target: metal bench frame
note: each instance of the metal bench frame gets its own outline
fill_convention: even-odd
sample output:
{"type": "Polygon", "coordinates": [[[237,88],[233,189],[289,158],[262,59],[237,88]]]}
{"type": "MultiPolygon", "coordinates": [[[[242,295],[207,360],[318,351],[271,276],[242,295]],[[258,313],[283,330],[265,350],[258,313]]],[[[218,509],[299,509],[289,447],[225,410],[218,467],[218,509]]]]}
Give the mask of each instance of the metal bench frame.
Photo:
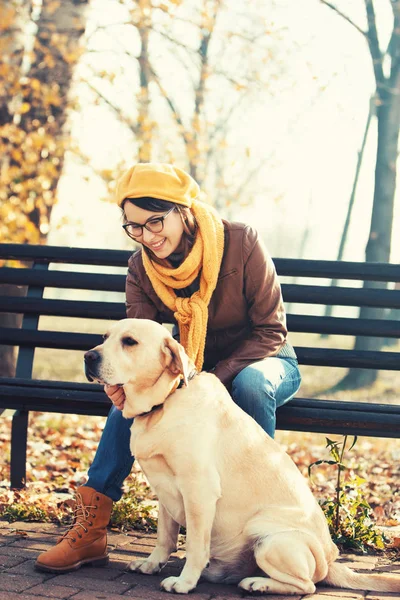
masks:
{"type": "MultiPolygon", "coordinates": [[[[125,251],[8,244],[0,244],[0,259],[33,262],[31,268],[0,267],[0,283],[27,286],[27,295],[23,297],[0,296],[0,311],[23,314],[22,328],[0,328],[1,344],[19,346],[15,378],[0,378],[0,409],[13,409],[11,448],[11,488],[24,487],[26,476],[26,454],[29,411],[51,412],[106,416],[111,406],[100,386],[94,384],[32,380],[35,347],[58,348],[84,351],[99,343],[100,335],[68,332],[39,331],[38,327],[40,315],[81,317],[117,320],[125,317],[125,307],[123,302],[58,300],[42,298],[46,287],[125,292],[125,275],[48,270],[51,263],[58,263],[126,267],[131,252],[125,251]]],[[[277,428],[289,430],[389,437],[398,437],[400,433],[400,405],[377,404],[310,398],[296,398],[277,411],[277,428]]],[[[299,303],[344,306],[371,306],[383,309],[400,309],[400,290],[388,289],[370,289],[282,283],[282,291],[286,303],[299,303]]],[[[279,276],[370,281],[389,282],[400,282],[400,265],[391,264],[285,259],[274,259],[279,276]]],[[[288,331],[342,335],[363,335],[392,338],[400,338],[400,320],[343,318],[288,313],[288,331]]],[[[362,351],[306,347],[295,347],[300,364],[336,367],[400,370],[400,352],[378,351],[362,351]]]]}

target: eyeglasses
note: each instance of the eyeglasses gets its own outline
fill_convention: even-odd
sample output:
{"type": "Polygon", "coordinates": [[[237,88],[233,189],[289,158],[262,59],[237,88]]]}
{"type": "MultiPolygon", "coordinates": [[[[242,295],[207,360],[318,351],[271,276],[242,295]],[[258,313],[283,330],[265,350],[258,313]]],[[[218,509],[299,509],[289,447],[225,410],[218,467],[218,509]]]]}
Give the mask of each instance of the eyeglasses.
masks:
{"type": "Polygon", "coordinates": [[[164,225],[164,221],[171,212],[175,210],[175,205],[161,217],[152,217],[147,220],[143,225],[131,222],[126,223],[122,225],[123,228],[128,236],[133,239],[140,238],[143,234],[143,228],[145,228],[149,231],[153,233],[160,233],[163,229],[164,225]]]}

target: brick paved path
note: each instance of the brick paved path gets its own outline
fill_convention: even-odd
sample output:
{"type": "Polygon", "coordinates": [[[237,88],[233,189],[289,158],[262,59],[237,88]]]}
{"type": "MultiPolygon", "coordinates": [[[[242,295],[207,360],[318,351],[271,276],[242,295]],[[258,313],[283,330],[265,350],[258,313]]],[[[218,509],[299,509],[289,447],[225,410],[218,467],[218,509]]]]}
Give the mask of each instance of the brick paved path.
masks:
{"type": "MultiPolygon", "coordinates": [[[[155,534],[129,533],[128,535],[110,532],[109,537],[109,549],[111,556],[109,566],[100,568],[84,567],[74,573],[55,575],[40,573],[34,570],[34,560],[40,552],[49,548],[63,530],[52,524],[20,523],[9,524],[0,520],[0,600],[35,600],[48,598],[82,600],[117,600],[123,598],[129,598],[135,600],[166,600],[176,597],[159,590],[159,582],[167,576],[177,574],[182,566],[183,549],[177,551],[160,576],[148,576],[125,572],[126,564],[135,557],[141,557],[149,554],[155,543],[155,534]]],[[[316,600],[378,600],[400,599],[400,595],[381,593],[371,593],[320,587],[315,595],[306,597],[316,600]]],[[[189,595],[190,600],[232,600],[243,597],[242,592],[233,585],[210,584],[205,582],[199,584],[195,592],[189,595]]],[[[374,556],[347,556],[341,559],[353,568],[365,571],[391,571],[400,574],[400,562],[391,563],[374,556]]],[[[271,596],[263,596],[272,600],[300,600],[301,596],[271,596]]]]}

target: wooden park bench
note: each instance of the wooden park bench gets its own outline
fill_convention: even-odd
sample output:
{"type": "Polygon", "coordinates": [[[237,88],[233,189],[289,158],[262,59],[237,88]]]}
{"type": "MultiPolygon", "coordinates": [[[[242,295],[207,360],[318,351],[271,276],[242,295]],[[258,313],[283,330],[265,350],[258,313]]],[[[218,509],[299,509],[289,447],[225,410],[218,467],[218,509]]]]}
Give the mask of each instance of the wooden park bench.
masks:
{"type": "MultiPolygon", "coordinates": [[[[100,342],[102,335],[69,330],[70,326],[58,332],[38,329],[40,316],[62,317],[61,324],[73,318],[118,320],[125,317],[124,293],[126,269],[130,251],[9,244],[0,244],[0,261],[6,265],[0,268],[0,284],[26,287],[26,295],[0,295],[0,312],[23,315],[22,328],[0,327],[0,344],[19,347],[15,378],[0,378],[0,409],[13,410],[11,450],[11,487],[20,488],[25,483],[28,415],[32,411],[106,416],[111,404],[98,384],[32,379],[35,349],[42,348],[86,351],[100,342]],[[91,290],[92,299],[64,299],[65,290],[91,290]],[[118,301],[114,299],[101,300],[105,292],[119,292],[118,301]],[[43,297],[53,288],[58,289],[56,298],[43,297]],[[119,274],[110,272],[110,267],[123,267],[119,274]]],[[[400,265],[293,259],[274,260],[282,285],[283,296],[288,307],[288,331],[342,336],[370,336],[400,339],[400,320],[387,318],[390,309],[400,309],[400,289],[386,289],[386,283],[400,282],[400,265]],[[382,318],[365,320],[354,316],[339,317],[305,313],[312,311],[321,313],[321,306],[346,307],[374,306],[382,309],[382,318]],[[382,289],[367,289],[351,286],[331,287],[331,280],[375,281],[382,282],[382,289]],[[317,279],[322,280],[322,285],[314,285],[317,279]]],[[[297,397],[277,412],[277,428],[289,430],[389,437],[398,437],[400,433],[400,405],[297,397]]],[[[400,370],[400,352],[386,351],[357,351],[344,348],[326,348],[321,339],[321,347],[295,347],[301,365],[389,370],[400,370]]]]}

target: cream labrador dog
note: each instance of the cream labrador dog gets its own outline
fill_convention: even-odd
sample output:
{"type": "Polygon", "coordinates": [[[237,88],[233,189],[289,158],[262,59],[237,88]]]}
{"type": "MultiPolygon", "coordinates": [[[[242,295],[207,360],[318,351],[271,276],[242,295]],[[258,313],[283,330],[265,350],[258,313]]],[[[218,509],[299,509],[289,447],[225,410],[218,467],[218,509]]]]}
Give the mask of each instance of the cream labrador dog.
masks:
{"type": "Polygon", "coordinates": [[[358,574],[336,561],[338,550],[331,540],[325,517],[303,477],[291,459],[262,429],[255,421],[237,406],[216,376],[205,372],[197,374],[183,349],[163,326],[148,320],[125,319],[112,326],[103,343],[84,355],[87,379],[114,385],[123,385],[126,398],[122,416],[135,419],[131,431],[131,449],[159,499],[159,511],[157,545],[148,558],[131,562],[129,570],[151,575],[158,573],[176,548],[179,526],[186,526],[186,562],[179,577],[168,577],[160,584],[165,591],[185,594],[194,589],[201,577],[212,582],[237,583],[244,591],[270,594],[313,594],[317,582],[353,589],[400,592],[400,577],[388,574],[358,574]],[[176,389],[180,381],[184,385],[176,389]]]}

